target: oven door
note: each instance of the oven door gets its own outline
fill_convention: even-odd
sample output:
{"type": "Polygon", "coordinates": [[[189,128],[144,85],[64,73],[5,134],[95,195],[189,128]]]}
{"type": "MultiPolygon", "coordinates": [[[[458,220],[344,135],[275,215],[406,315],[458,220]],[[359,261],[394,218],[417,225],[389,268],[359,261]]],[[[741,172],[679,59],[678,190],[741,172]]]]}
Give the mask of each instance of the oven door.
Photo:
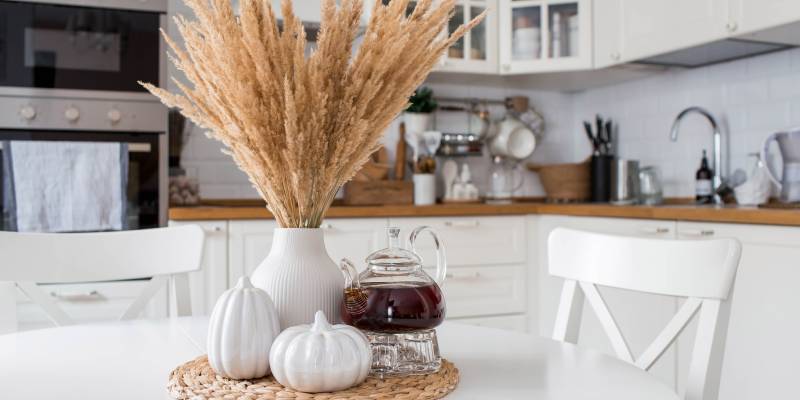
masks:
{"type": "MultiPolygon", "coordinates": [[[[126,209],[127,215],[127,229],[143,229],[161,226],[165,217],[166,207],[159,193],[164,178],[160,167],[164,142],[163,138],[164,134],[135,132],[126,133],[120,132],[79,132],[45,131],[0,130],[0,142],[20,140],[29,141],[43,140],[48,141],[111,142],[128,143],[128,175],[126,191],[127,199],[126,209]]],[[[3,217],[0,221],[0,230],[12,230],[14,216],[3,206],[3,217]]],[[[10,195],[4,185],[0,185],[0,205],[6,204],[3,197],[10,195]]],[[[0,179],[9,171],[3,171],[3,150],[0,146],[0,179]]]]}
{"type": "Polygon", "coordinates": [[[131,92],[145,92],[137,81],[157,83],[159,79],[160,34],[161,14],[155,11],[145,11],[49,4],[30,2],[1,1],[0,6],[0,86],[9,87],[92,90],[131,92]]]}

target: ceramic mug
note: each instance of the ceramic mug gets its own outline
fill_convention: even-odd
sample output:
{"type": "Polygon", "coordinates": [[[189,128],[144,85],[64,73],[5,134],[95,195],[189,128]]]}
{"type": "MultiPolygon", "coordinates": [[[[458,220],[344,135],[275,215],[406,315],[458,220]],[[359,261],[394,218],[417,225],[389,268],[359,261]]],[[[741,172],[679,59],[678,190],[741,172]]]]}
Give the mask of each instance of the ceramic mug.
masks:
{"type": "Polygon", "coordinates": [[[534,133],[517,119],[512,117],[507,117],[498,125],[497,134],[490,140],[490,149],[492,154],[519,160],[524,159],[531,155],[535,149],[537,140],[534,133]]]}
{"type": "Polygon", "coordinates": [[[436,189],[435,174],[413,174],[414,194],[414,205],[433,205],[436,201],[436,189]]]}

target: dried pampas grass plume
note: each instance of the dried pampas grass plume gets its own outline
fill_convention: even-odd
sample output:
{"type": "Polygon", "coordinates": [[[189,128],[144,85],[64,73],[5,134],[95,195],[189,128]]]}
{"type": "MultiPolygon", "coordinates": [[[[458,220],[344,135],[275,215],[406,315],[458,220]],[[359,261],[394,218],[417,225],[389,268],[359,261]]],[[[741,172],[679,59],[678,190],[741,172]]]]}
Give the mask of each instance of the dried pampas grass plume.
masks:
{"type": "Polygon", "coordinates": [[[322,1],[322,17],[316,50],[306,57],[306,37],[301,21],[293,14],[291,0],[282,0],[283,24],[279,26],[269,0],[240,0],[240,17],[235,16],[230,0],[183,0],[194,11],[196,21],[176,16],[177,27],[186,44],[183,49],[165,34],[166,41],[172,50],[170,61],[184,73],[191,86],[172,78],[182,93],[174,94],[147,83],[141,83],[167,106],[175,107],[198,125],[209,130],[209,135],[223,143],[237,164],[248,176],[281,226],[311,228],[319,226],[338,189],[352,177],[377,147],[381,136],[390,123],[407,105],[408,98],[422,82],[447,48],[483,19],[485,12],[448,36],[441,34],[453,11],[455,0],[419,0],[412,14],[405,16],[409,0],[392,0],[388,6],[377,0],[359,50],[351,56],[352,44],[358,35],[362,0],[322,1]]]}

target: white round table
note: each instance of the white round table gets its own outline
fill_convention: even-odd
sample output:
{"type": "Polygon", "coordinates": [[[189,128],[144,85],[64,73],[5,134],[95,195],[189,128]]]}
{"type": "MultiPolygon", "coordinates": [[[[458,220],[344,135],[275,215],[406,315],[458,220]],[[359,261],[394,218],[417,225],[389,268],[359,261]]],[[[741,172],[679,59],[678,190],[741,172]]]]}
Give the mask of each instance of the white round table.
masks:
{"type": "MultiPolygon", "coordinates": [[[[167,398],[166,387],[169,372],[176,366],[204,353],[208,319],[203,317],[159,320],[143,320],[63,327],[0,335],[0,398],[20,400],[29,399],[62,399],[101,400],[124,399],[138,400],[167,398]]],[[[438,330],[441,353],[459,368],[461,377],[458,387],[447,399],[522,399],[555,400],[608,399],[621,400],[674,400],[678,398],[669,387],[634,366],[606,355],[530,335],[446,322],[438,330]]]]}

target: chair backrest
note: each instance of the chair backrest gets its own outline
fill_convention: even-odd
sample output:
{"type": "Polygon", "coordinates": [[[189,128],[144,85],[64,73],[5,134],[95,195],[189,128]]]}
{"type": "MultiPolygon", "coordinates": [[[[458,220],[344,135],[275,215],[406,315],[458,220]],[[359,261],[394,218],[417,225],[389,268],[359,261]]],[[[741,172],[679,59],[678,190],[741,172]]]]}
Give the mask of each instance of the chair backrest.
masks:
{"type": "Polygon", "coordinates": [[[89,233],[32,233],[0,232],[0,281],[12,281],[23,293],[40,306],[56,325],[67,325],[75,323],[37,284],[42,283],[74,283],[151,278],[142,292],[121,316],[121,320],[136,318],[155,294],[168,283],[174,294],[175,306],[178,315],[191,315],[191,307],[187,273],[200,269],[204,236],[202,228],[192,225],[186,226],[115,232],[89,233]]]}
{"type": "Polygon", "coordinates": [[[742,247],[736,239],[685,240],[653,239],[610,235],[559,228],[550,233],[548,241],[549,273],[565,279],[552,339],[577,343],[584,299],[595,312],[618,357],[648,371],[674,341],[695,315],[699,312],[698,328],[691,360],[684,400],[716,400],[730,309],[730,298],[742,247]],[[619,288],[648,293],[688,298],[679,310],[653,342],[635,359],[596,285],[619,288]]]}

